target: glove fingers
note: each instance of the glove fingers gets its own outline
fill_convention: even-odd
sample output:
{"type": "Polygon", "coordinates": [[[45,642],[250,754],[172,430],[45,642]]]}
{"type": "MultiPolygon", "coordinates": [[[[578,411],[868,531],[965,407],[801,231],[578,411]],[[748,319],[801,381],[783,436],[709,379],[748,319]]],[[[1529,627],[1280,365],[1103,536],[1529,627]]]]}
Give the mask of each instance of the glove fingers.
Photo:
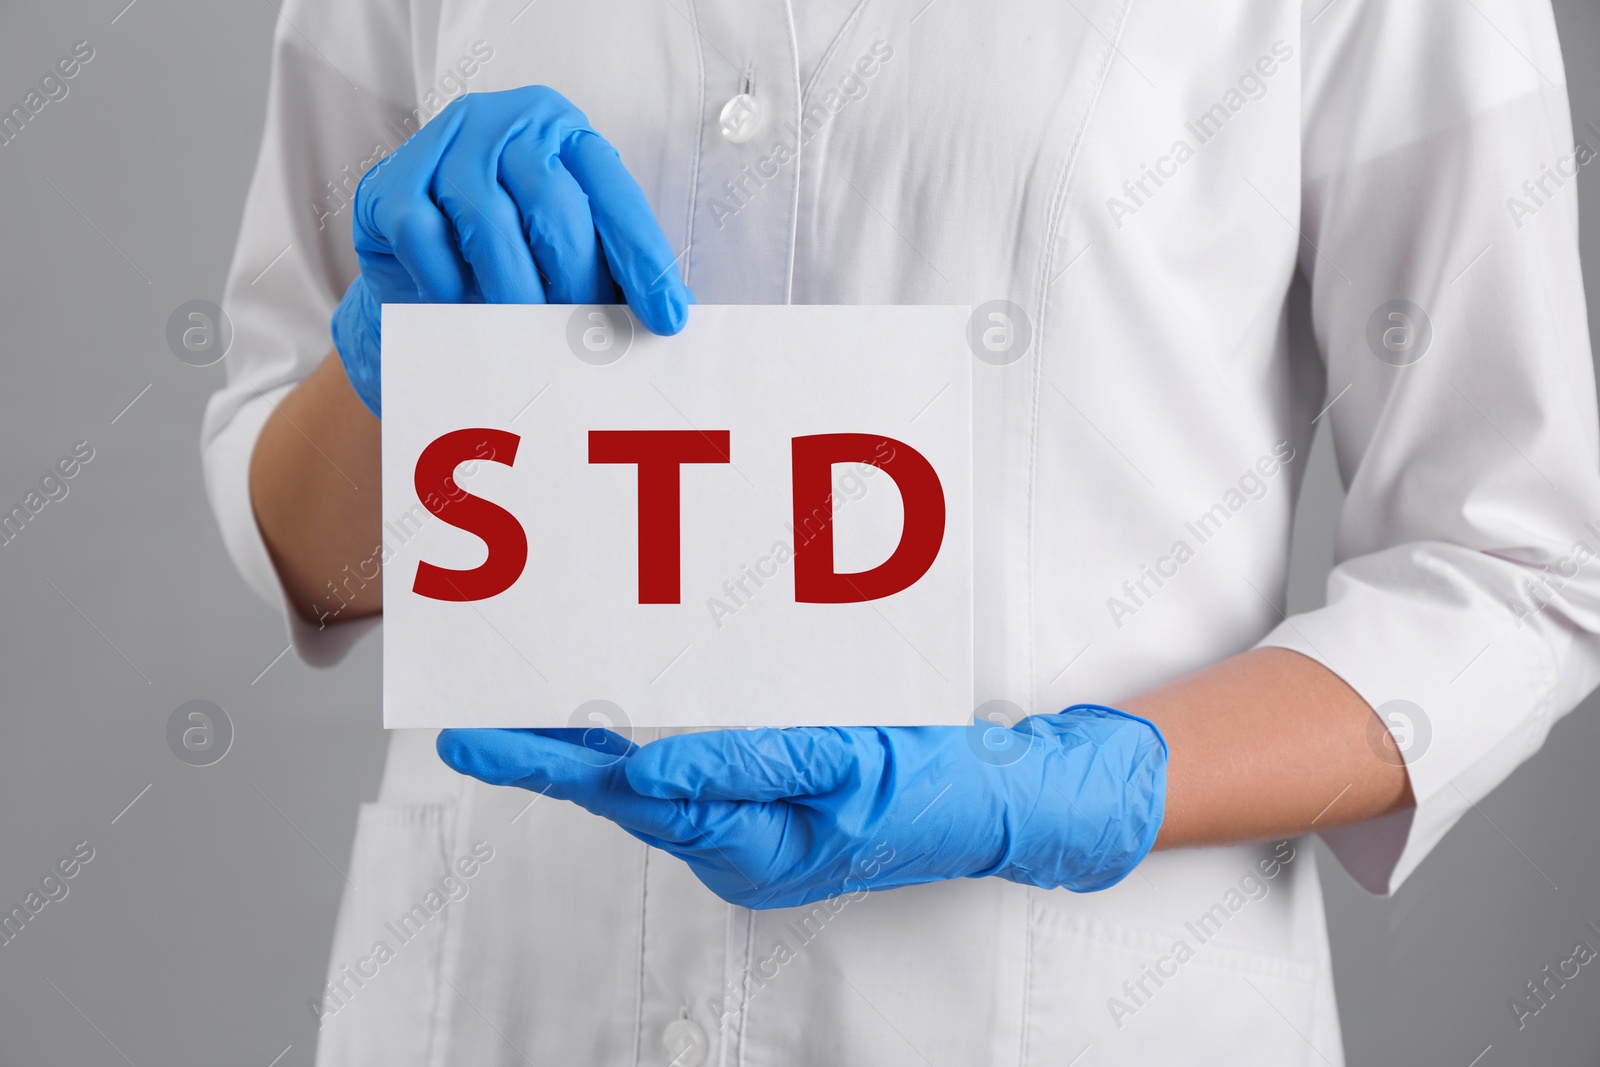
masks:
{"type": "Polygon", "coordinates": [[[590,731],[568,730],[449,729],[441,732],[435,745],[442,760],[453,769],[493,785],[512,785],[573,803],[665,848],[699,836],[678,802],[642,796],[629,787],[623,768],[629,760],[600,753],[565,738],[569,734],[575,739],[590,731]]]}
{"type": "MultiPolygon", "coordinates": [[[[409,272],[391,251],[357,251],[360,276],[366,280],[374,307],[379,307],[384,300],[393,303],[415,303],[423,301],[409,272]]],[[[372,325],[374,332],[378,331],[380,323],[375,319],[372,325]]]]}
{"type": "Polygon", "coordinates": [[[511,139],[500,159],[499,180],[520,212],[521,231],[548,286],[550,301],[557,303],[594,304],[615,302],[613,279],[604,259],[587,195],[555,157],[544,140],[526,135],[511,139]]]}
{"type": "Polygon", "coordinates": [[[829,793],[863,778],[859,751],[852,741],[853,731],[824,728],[725,730],[678,735],[661,739],[640,749],[627,763],[626,774],[633,788],[644,795],[695,800],[733,800],[768,801],[829,793]]]}
{"type": "Polygon", "coordinates": [[[629,757],[639,750],[639,746],[623,735],[601,725],[586,727],[550,728],[534,728],[526,732],[581,748],[585,751],[573,754],[576,758],[589,760],[602,765],[616,762],[629,757]]]}
{"type": "Polygon", "coordinates": [[[570,132],[561,140],[560,160],[587,196],[609,271],[624,293],[630,306],[645,325],[657,334],[675,334],[683,328],[692,298],[680,274],[677,260],[640,187],[622,163],[614,148],[595,132],[586,128],[570,132]]]}
{"type": "MultiPolygon", "coordinates": [[[[759,890],[757,878],[766,865],[751,858],[752,849],[759,854],[762,841],[772,848],[781,838],[786,817],[781,805],[739,804],[715,800],[696,802],[640,795],[626,779],[626,768],[645,750],[608,730],[567,728],[512,731],[535,735],[571,749],[583,744],[588,751],[577,756],[585,762],[597,758],[593,748],[598,742],[610,752],[623,745],[633,754],[604,768],[607,785],[572,798],[593,813],[609,819],[645,844],[662,849],[690,863],[700,878],[706,879],[708,869],[726,872],[721,878],[741,892],[759,890]]],[[[523,788],[533,787],[529,781],[521,781],[523,788]]]]}
{"type": "Polygon", "coordinates": [[[493,176],[494,163],[465,152],[456,152],[445,155],[432,188],[433,197],[453,226],[462,255],[471,268],[485,300],[492,303],[545,304],[546,291],[523,233],[518,206],[493,176]]]}
{"type": "Polygon", "coordinates": [[[470,271],[458,251],[451,225],[431,198],[430,189],[441,153],[445,132],[459,127],[461,112],[448,110],[365,175],[358,188],[353,219],[353,242],[365,274],[369,261],[380,269],[369,278],[377,302],[460,302],[470,290],[470,271]],[[405,272],[408,284],[402,284],[384,264],[385,255],[392,255],[405,272]]]}
{"type": "MultiPolygon", "coordinates": [[[[450,223],[429,197],[411,197],[403,208],[389,209],[390,218],[381,224],[399,262],[404,266],[423,303],[462,303],[471,291],[470,270],[458,251],[450,223]]],[[[381,298],[389,299],[392,294],[384,293],[381,298]]]]}

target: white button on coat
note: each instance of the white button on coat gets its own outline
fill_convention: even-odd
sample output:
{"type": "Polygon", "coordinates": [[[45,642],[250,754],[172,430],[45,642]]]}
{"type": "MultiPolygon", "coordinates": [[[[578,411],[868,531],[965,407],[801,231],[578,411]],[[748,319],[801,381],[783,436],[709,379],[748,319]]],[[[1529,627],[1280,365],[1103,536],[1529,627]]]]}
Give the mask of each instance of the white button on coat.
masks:
{"type": "Polygon", "coordinates": [[[719,117],[718,125],[723,137],[733,143],[745,143],[755,136],[763,124],[764,112],[759,98],[747,92],[731,98],[724,107],[719,117]]]}
{"type": "MultiPolygon", "coordinates": [[[[1550,5],[1499,0],[1213,0],[962,3],[708,0],[677,4],[283,0],[265,133],[224,300],[236,333],[203,429],[206,482],[230,553],[261,596],[283,603],[247,497],[249,457],[271,407],[329,352],[329,316],[357,268],[348,233],[353,176],[459,93],[546,83],[575,101],[639,179],[700,303],[935,303],[1003,307],[1019,342],[975,363],[977,696],[1047,713],[1077,701],[1116,702],[1262,642],[1294,649],[1334,670],[1374,707],[1405,700],[1415,811],[1322,835],[1354,877],[1380,893],[1400,884],[1463,813],[1531,753],[1600,676],[1600,569],[1600,452],[1576,231],[1576,182],[1535,201],[1518,192],[1574,144],[1550,5]],[[1282,620],[1292,504],[1317,429],[1329,431],[1347,489],[1326,606],[1282,620]],[[744,145],[726,139],[721,118],[753,69],[766,119],[744,145]],[[1398,355],[1390,331],[1401,303],[1415,329],[1398,355]]],[[[430,732],[395,731],[378,801],[363,810],[321,1008],[319,1067],[635,1063],[655,1057],[689,990],[704,991],[692,1010],[725,1065],[1068,1064],[1088,1046],[1095,1064],[1338,1064],[1342,1057],[1319,883],[1307,842],[1162,852],[1114,889],[1084,896],[969,878],[791,910],[752,912],[725,905],[674,860],[571,805],[479,784],[443,767],[430,732]],[[464,886],[403,946],[391,933],[450,873],[464,886]],[[487,852],[470,879],[443,865],[487,852]],[[394,955],[358,986],[382,940],[394,955]]],[[[290,615],[296,650],[311,662],[335,662],[364,625],[306,626],[290,615]]]]}
{"type": "Polygon", "coordinates": [[[678,1019],[668,1024],[664,1031],[662,1043],[667,1054],[669,1067],[700,1067],[705,1062],[709,1048],[709,1041],[704,1029],[691,1019],[678,1019]]]}

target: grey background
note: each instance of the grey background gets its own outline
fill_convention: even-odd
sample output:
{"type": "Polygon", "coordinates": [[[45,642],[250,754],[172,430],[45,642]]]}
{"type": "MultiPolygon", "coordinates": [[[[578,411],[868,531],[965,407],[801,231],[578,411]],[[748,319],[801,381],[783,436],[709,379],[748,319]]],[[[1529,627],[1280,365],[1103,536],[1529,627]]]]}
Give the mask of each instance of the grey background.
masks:
{"type": "MultiPolygon", "coordinates": [[[[315,1027],[305,1002],[320,988],[358,802],[375,794],[383,756],[377,643],[367,640],[337,672],[314,672],[286,655],[282,622],[247,591],[226,557],[204,498],[196,446],[202,405],[222,373],[179,363],[164,343],[167,315],[187,299],[219,297],[260,132],[274,4],[171,0],[100,1],[0,6],[0,103],[9,109],[74,41],[89,39],[97,56],[0,157],[0,504],[9,509],[75,441],[89,440],[96,457],[0,556],[0,676],[6,719],[0,738],[0,902],[8,909],[78,840],[90,841],[96,856],[0,956],[0,1064],[224,1064],[295,1067],[312,1063],[315,1027]],[[233,750],[213,768],[188,767],[166,749],[165,722],[176,706],[197,697],[223,705],[237,730],[233,750]]],[[[1592,1065],[1600,1056],[1600,973],[1588,968],[1519,1033],[1507,1003],[1543,967],[1567,957],[1588,919],[1600,924],[1600,854],[1593,829],[1600,814],[1600,729],[1594,697],[1556,727],[1548,746],[1467,817],[1392,900],[1366,897],[1325,854],[1323,867],[1348,1060],[1358,1067],[1393,1063],[1592,1065]]],[[[1325,440],[1317,442],[1300,507],[1291,608],[1320,603],[1340,493],[1325,440]]],[[[1600,9],[1595,0],[1557,0],[1576,125],[1600,118],[1600,9]]],[[[1600,167],[1581,175],[1591,307],[1600,309],[1600,167]]]]}

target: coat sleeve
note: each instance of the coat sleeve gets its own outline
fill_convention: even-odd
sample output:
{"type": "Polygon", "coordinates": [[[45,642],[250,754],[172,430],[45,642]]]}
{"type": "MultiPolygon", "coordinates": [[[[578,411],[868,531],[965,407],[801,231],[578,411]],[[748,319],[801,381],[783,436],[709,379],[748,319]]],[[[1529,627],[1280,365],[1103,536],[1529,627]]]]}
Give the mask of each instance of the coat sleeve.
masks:
{"type": "Polygon", "coordinates": [[[372,621],[317,627],[290,611],[255,521],[248,491],[248,466],[258,435],[272,407],[319,363],[331,348],[329,317],[357,269],[350,238],[350,204],[359,175],[402,140],[406,119],[416,117],[410,21],[406,0],[357,0],[333,4],[319,0],[284,0],[275,33],[265,129],[224,294],[223,309],[232,326],[232,342],[225,358],[226,385],[209,400],[202,425],[203,469],[208,495],[230,556],[252,589],[284,612],[294,644],[308,663],[335,663],[372,621]]]}
{"type": "MultiPolygon", "coordinates": [[[[1325,607],[1284,620],[1262,643],[1297,650],[1335,671],[1378,711],[1406,765],[1417,801],[1415,810],[1322,834],[1348,871],[1371,892],[1391,893],[1462,816],[1540,746],[1554,721],[1574,707],[1600,678],[1600,466],[1594,381],[1577,242],[1576,172],[1594,153],[1573,138],[1553,14],[1544,0],[1308,0],[1304,29],[1301,269],[1311,283],[1313,330],[1327,370],[1327,416],[1346,493],[1325,607]]],[[[1385,750],[1381,728],[1373,739],[1375,756],[1385,750]]]]}

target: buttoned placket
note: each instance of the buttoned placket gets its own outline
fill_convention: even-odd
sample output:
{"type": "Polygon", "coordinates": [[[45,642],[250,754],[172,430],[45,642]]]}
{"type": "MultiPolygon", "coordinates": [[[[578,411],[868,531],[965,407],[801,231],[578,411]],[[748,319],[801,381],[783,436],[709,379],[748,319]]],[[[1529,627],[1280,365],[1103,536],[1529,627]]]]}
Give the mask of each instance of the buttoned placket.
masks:
{"type": "MultiPolygon", "coordinates": [[[[701,54],[700,132],[695,157],[686,277],[701,303],[788,303],[796,226],[799,144],[789,131],[799,113],[797,55],[792,18],[785,0],[684,0],[701,54]]],[[[643,867],[638,1063],[678,1067],[731,1066],[739,1064],[750,912],[718,901],[680,860],[652,851],[643,867]]]]}
{"type": "Polygon", "coordinates": [[[702,59],[701,125],[696,157],[687,279],[702,303],[788,303],[795,236],[800,148],[796,136],[800,91],[793,23],[785,0],[741,4],[730,0],[700,0],[687,4],[702,59]]]}

